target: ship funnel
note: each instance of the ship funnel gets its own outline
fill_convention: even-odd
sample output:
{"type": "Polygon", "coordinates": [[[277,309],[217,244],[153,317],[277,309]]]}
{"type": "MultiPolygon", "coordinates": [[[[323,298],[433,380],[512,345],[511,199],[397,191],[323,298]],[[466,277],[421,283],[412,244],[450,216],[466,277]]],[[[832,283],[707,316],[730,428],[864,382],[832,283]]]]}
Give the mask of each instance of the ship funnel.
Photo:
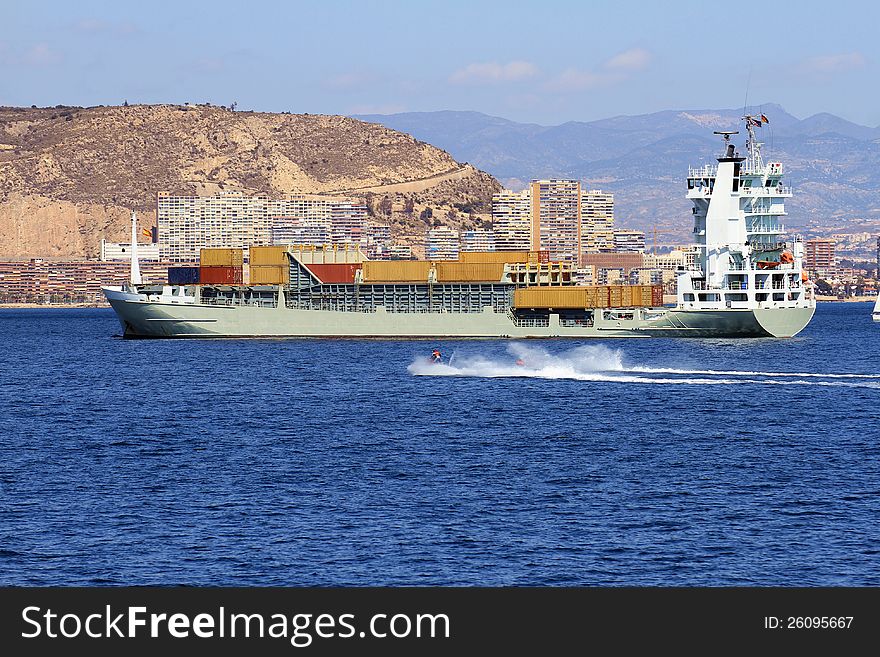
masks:
{"type": "Polygon", "coordinates": [[[142,279],[139,267],[137,242],[138,236],[136,212],[132,211],[131,220],[131,252],[130,282],[133,286],[142,284],[142,279]]]}

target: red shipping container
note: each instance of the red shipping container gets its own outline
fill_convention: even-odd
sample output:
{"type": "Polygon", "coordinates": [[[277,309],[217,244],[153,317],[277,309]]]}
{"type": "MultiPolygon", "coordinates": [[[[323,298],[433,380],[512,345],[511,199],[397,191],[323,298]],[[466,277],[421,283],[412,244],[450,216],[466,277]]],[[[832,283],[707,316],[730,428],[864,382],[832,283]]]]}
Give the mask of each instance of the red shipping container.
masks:
{"type": "Polygon", "coordinates": [[[663,306],[663,289],[662,285],[654,285],[652,288],[652,307],[659,307],[663,306]]]}
{"type": "Polygon", "coordinates": [[[306,265],[311,272],[320,280],[324,283],[349,284],[354,283],[356,273],[361,267],[361,263],[331,263],[329,264],[310,264],[306,265]]]}
{"type": "Polygon", "coordinates": [[[241,285],[243,281],[242,266],[201,266],[199,273],[200,283],[210,285],[241,285]]]}

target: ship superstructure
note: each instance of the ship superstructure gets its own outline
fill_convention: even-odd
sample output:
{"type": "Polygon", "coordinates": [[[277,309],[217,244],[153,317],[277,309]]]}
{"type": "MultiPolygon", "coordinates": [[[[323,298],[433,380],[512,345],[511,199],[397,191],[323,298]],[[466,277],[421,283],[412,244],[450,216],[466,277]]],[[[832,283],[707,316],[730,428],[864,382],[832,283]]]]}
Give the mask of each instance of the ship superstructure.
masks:
{"type": "Polygon", "coordinates": [[[745,156],[741,156],[729,139],[738,132],[715,132],[724,139],[724,152],[717,158],[718,164],[689,169],[687,182],[688,198],[693,201],[694,231],[697,254],[695,267],[680,273],[677,278],[678,290],[677,309],[685,311],[799,309],[808,322],[815,307],[813,289],[803,269],[803,242],[798,238],[788,242],[784,239],[785,199],[792,197],[791,188],[783,182],[784,169],[781,162],[764,162],[754,129],[766,122],[766,117],[743,116],[748,134],[745,156]]]}

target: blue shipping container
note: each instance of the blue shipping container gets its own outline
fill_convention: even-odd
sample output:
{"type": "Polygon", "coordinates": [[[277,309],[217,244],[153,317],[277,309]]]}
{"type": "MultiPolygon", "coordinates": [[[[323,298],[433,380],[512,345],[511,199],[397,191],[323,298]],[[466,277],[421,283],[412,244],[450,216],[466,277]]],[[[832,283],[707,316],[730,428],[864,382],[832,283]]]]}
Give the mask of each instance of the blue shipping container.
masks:
{"type": "Polygon", "coordinates": [[[199,274],[199,267],[168,267],[168,284],[173,285],[185,285],[198,284],[200,279],[199,274]]]}

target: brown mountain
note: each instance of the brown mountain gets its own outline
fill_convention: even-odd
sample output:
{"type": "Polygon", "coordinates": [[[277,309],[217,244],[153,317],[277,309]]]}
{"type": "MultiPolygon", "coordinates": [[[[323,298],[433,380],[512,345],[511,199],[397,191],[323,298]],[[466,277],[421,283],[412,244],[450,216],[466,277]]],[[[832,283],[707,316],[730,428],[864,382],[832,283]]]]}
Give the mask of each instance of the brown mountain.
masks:
{"type": "Polygon", "coordinates": [[[460,227],[478,224],[489,218],[491,195],[500,188],[492,176],[454,160],[447,152],[380,125],[340,116],[237,112],[214,106],[134,106],[116,107],[0,108],[0,258],[15,259],[31,257],[96,258],[101,239],[126,240],[130,210],[137,210],[144,227],[155,223],[155,200],[158,190],[181,194],[211,194],[224,189],[281,196],[292,193],[347,195],[366,199],[377,220],[392,224],[392,233],[403,241],[418,244],[428,223],[440,221],[460,227]]]}

